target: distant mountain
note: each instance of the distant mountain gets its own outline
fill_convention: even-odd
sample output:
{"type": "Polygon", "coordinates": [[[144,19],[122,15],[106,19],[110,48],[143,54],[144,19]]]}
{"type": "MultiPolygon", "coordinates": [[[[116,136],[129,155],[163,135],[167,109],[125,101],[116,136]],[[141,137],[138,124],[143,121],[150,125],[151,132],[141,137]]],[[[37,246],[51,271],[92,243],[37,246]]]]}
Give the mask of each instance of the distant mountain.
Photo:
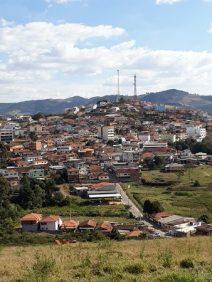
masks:
{"type": "MultiPolygon", "coordinates": [[[[108,95],[106,96],[100,97],[84,98],[79,96],[75,96],[67,99],[55,99],[35,100],[27,101],[16,103],[0,103],[0,114],[12,114],[16,113],[29,114],[34,114],[39,112],[47,114],[56,113],[63,113],[65,108],[70,108],[76,106],[84,106],[97,103],[97,101],[104,99],[111,101],[116,101],[117,97],[116,95],[108,95]]],[[[203,96],[191,94],[187,92],[182,91],[174,89],[170,89],[165,91],[153,93],[148,93],[145,95],[140,95],[139,98],[143,101],[162,104],[166,104],[189,107],[206,111],[212,115],[212,96],[203,96]]],[[[126,98],[131,98],[128,96],[122,96],[126,98]]]]}
{"type": "Polygon", "coordinates": [[[147,101],[154,103],[158,103],[174,105],[179,106],[184,106],[188,107],[202,110],[212,114],[212,96],[204,96],[193,94],[183,91],[174,89],[170,89],[170,90],[163,91],[155,93],[148,93],[142,97],[142,100],[147,101]]]}
{"type": "Polygon", "coordinates": [[[14,114],[18,113],[27,114],[35,114],[39,112],[41,113],[48,114],[57,113],[55,114],[63,113],[66,108],[69,108],[77,106],[84,106],[97,103],[99,100],[106,99],[110,101],[116,101],[117,97],[116,95],[106,95],[108,96],[100,97],[84,98],[79,96],[75,96],[70,98],[64,99],[54,99],[36,100],[32,100],[15,103],[0,103],[0,113],[1,115],[6,114],[14,114]]]}

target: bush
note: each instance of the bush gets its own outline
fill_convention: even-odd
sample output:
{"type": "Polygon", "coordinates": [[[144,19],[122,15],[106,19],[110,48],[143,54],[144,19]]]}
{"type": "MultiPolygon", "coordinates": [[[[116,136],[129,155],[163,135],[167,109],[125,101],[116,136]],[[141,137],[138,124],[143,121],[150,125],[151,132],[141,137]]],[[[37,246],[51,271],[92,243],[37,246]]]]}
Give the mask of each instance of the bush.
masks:
{"type": "Polygon", "coordinates": [[[170,250],[167,249],[165,250],[159,254],[159,255],[158,259],[162,261],[162,263],[163,267],[168,268],[170,268],[172,263],[173,258],[172,253],[170,250]]]}
{"type": "Polygon", "coordinates": [[[143,266],[139,263],[135,263],[133,264],[132,264],[125,266],[124,271],[129,273],[131,274],[138,275],[144,272],[144,270],[143,266]]]}
{"type": "Polygon", "coordinates": [[[47,281],[50,275],[55,271],[55,267],[56,263],[54,259],[50,257],[45,256],[45,255],[36,254],[35,259],[36,259],[34,264],[31,269],[28,270],[28,273],[25,278],[24,281],[47,281]]]}
{"type": "Polygon", "coordinates": [[[194,265],[193,261],[189,258],[185,259],[180,262],[180,267],[183,268],[193,268],[194,266],[194,265]]]}
{"type": "Polygon", "coordinates": [[[205,223],[209,223],[209,219],[208,215],[204,214],[200,216],[198,220],[201,221],[203,221],[205,223]]]}
{"type": "Polygon", "coordinates": [[[200,187],[201,186],[199,181],[197,180],[195,180],[193,184],[193,187],[200,187]]]}

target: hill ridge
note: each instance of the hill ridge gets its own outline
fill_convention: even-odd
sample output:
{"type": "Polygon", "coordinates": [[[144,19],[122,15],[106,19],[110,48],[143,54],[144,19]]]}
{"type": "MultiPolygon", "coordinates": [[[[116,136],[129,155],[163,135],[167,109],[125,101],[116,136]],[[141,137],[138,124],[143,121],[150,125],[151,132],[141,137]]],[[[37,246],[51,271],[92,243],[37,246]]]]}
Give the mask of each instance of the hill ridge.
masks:
{"type": "MultiPolygon", "coordinates": [[[[0,114],[22,113],[23,114],[35,114],[39,112],[46,114],[58,113],[62,113],[66,108],[77,106],[84,106],[97,103],[100,99],[106,99],[113,102],[117,100],[117,95],[112,95],[98,96],[89,98],[85,98],[78,95],[73,96],[68,98],[63,99],[57,98],[59,99],[44,99],[24,101],[15,103],[0,103],[0,114]]],[[[158,104],[164,104],[188,107],[205,111],[212,115],[212,96],[204,96],[190,93],[182,90],[172,89],[162,91],[158,92],[150,92],[143,95],[138,95],[139,99],[143,101],[150,102],[158,104]]],[[[127,98],[131,98],[132,96],[121,95],[121,97],[127,98]]]]}

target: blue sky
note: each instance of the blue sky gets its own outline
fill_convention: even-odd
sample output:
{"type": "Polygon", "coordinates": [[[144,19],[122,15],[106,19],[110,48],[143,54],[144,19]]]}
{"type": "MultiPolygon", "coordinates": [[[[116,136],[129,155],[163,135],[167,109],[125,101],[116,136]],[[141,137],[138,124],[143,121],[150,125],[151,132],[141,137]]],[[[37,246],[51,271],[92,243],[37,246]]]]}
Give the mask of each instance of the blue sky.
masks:
{"type": "Polygon", "coordinates": [[[32,99],[57,98],[63,98],[78,95],[89,97],[97,95],[114,94],[116,90],[116,70],[120,68],[121,80],[121,89],[123,94],[132,94],[132,77],[135,72],[138,77],[138,86],[139,94],[151,91],[158,91],[170,88],[177,88],[196,93],[212,95],[212,0],[206,0],[0,0],[0,102],[8,102],[32,99]]]}

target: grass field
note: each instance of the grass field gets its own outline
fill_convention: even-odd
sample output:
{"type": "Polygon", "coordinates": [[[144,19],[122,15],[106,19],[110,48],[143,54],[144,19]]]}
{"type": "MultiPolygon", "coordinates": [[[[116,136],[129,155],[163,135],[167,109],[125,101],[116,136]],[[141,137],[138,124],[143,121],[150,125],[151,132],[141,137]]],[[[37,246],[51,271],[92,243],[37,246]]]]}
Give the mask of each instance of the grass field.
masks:
{"type": "Polygon", "coordinates": [[[131,183],[123,186],[132,200],[133,200],[139,205],[141,209],[143,204],[146,199],[153,200],[157,200],[162,203],[164,209],[168,212],[177,214],[185,216],[191,216],[197,218],[203,214],[207,214],[212,222],[212,167],[206,166],[201,166],[199,167],[190,169],[185,171],[183,175],[179,177],[176,173],[164,173],[157,170],[155,171],[148,171],[142,172],[142,177],[149,181],[165,180],[166,181],[172,181],[175,183],[169,186],[156,187],[131,183]],[[194,187],[193,184],[196,179],[200,183],[200,187],[194,187]]]}
{"type": "Polygon", "coordinates": [[[13,281],[44,281],[106,281],[149,281],[174,282],[211,281],[212,274],[211,265],[211,251],[212,239],[208,237],[194,237],[192,238],[174,239],[143,241],[127,241],[121,242],[107,241],[103,241],[99,243],[78,243],[70,245],[57,246],[55,245],[31,247],[6,247],[0,249],[0,280],[4,282],[13,281]]]}
{"type": "MultiPolygon", "coordinates": [[[[41,213],[45,216],[52,214],[59,215],[64,219],[70,218],[70,215],[74,219],[78,220],[93,219],[100,221],[105,220],[115,222],[131,222],[134,220],[130,216],[128,209],[123,204],[113,205],[105,205],[103,204],[97,205],[92,204],[89,200],[82,199],[78,196],[71,195],[70,198],[71,200],[70,205],[60,207],[60,206],[47,207],[35,209],[34,208],[33,212],[41,213]]],[[[30,210],[23,212],[25,214],[31,212],[30,210]]]]}

